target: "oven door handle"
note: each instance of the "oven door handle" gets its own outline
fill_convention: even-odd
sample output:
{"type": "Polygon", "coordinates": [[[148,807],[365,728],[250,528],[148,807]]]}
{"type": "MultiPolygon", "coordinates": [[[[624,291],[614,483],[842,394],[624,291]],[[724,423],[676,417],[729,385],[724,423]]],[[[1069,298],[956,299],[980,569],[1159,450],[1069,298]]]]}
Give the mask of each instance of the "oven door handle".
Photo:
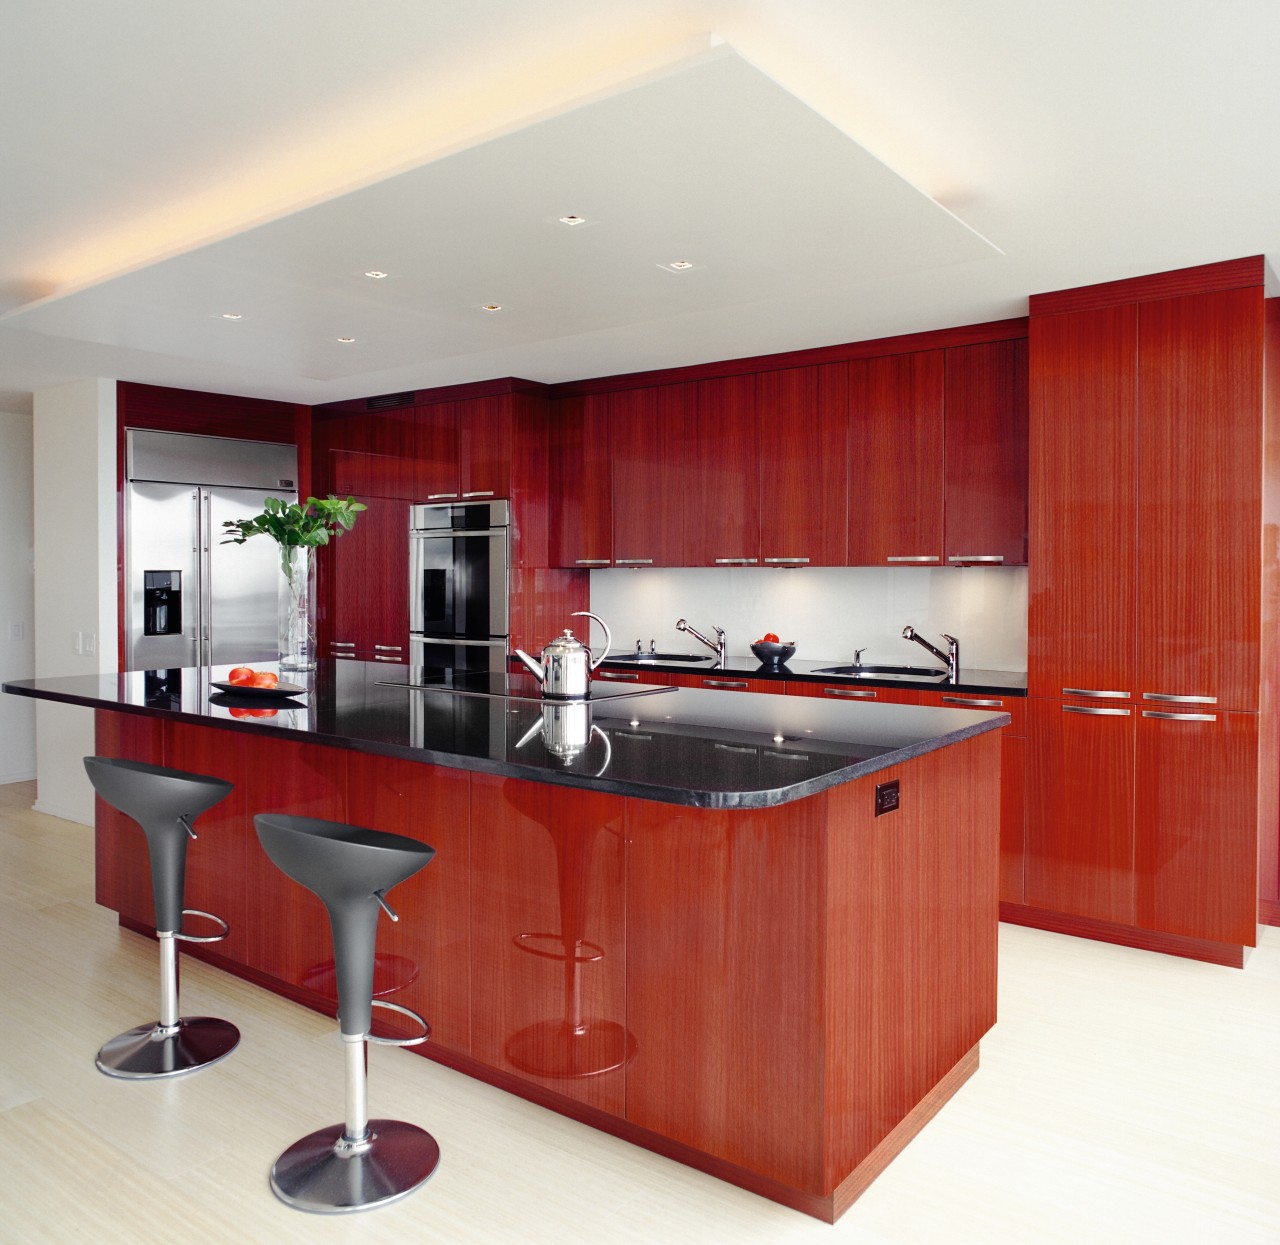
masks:
{"type": "Polygon", "coordinates": [[[506,647],[507,642],[505,638],[486,640],[476,640],[445,637],[412,635],[410,639],[413,644],[423,645],[432,644],[454,646],[469,646],[506,647]]]}
{"type": "Polygon", "coordinates": [[[462,537],[487,537],[505,534],[506,529],[441,529],[410,529],[410,538],[422,540],[429,539],[450,539],[462,537]]]}

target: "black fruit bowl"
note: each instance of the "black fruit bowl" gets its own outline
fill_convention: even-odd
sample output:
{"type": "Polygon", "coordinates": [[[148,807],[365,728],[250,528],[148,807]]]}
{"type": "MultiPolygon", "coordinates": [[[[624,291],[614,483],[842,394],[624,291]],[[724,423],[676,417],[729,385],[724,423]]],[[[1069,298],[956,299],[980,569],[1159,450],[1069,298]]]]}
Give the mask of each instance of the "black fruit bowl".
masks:
{"type": "Polygon", "coordinates": [[[762,665],[771,668],[776,668],[783,664],[793,656],[797,646],[793,643],[776,643],[761,641],[750,644],[751,651],[762,665]]]}

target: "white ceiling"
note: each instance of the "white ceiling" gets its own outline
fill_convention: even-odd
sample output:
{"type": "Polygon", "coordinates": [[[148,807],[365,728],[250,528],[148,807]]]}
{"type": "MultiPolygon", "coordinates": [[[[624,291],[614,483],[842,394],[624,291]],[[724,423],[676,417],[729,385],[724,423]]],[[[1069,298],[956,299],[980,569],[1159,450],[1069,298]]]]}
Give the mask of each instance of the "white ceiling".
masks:
{"type": "Polygon", "coordinates": [[[311,402],[508,375],[555,381],[777,351],[1020,315],[1029,293],[1258,253],[1280,254],[1280,84],[1271,62],[1280,43],[1280,7],[1271,0],[968,0],[597,0],[573,6],[540,0],[373,0],[351,7],[330,1],[47,0],[8,16],[0,64],[0,409],[30,410],[32,390],[92,375],[311,402]]]}

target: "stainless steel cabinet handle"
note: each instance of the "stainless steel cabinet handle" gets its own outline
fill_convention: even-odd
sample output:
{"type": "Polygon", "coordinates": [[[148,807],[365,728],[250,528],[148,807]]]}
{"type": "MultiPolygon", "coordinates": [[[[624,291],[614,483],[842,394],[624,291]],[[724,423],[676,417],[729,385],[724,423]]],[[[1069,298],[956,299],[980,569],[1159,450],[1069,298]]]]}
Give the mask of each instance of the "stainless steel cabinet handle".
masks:
{"type": "Polygon", "coordinates": [[[476,490],[474,491],[465,491],[460,495],[464,498],[493,497],[495,495],[493,490],[476,490]]]}
{"type": "Polygon", "coordinates": [[[719,565],[752,565],[757,564],[758,559],[751,557],[718,557],[714,559],[714,564],[719,565]]]}
{"type": "Polygon", "coordinates": [[[1198,721],[1217,722],[1219,714],[1194,713],[1184,713],[1164,711],[1146,710],[1141,712],[1143,718],[1183,721],[1198,721]]]}
{"type": "Polygon", "coordinates": [[[1098,690],[1064,687],[1061,694],[1085,697],[1113,699],[1129,699],[1131,694],[1126,691],[1106,690],[1098,690]]]}
{"type": "Polygon", "coordinates": [[[374,654],[374,660],[380,662],[394,662],[398,663],[401,659],[398,657],[379,654],[374,654]]]}
{"type": "Polygon", "coordinates": [[[1204,704],[1218,704],[1218,698],[1209,696],[1148,693],[1143,693],[1143,699],[1169,703],[1204,704]]]}
{"type": "Polygon", "coordinates": [[[339,640],[330,640],[330,647],[344,647],[355,648],[355,642],[353,641],[339,640]]]}
{"type": "Polygon", "coordinates": [[[608,566],[612,563],[610,559],[593,559],[579,558],[574,560],[574,565],[587,566],[608,566]]]}
{"type": "Polygon", "coordinates": [[[639,674],[609,671],[598,671],[591,677],[622,681],[639,681],[639,674]]]}
{"type": "Polygon", "coordinates": [[[943,695],[941,699],[942,703],[956,705],[990,707],[1002,707],[1003,701],[999,699],[982,699],[943,695]]]}
{"type": "Polygon", "coordinates": [[[763,560],[765,564],[808,564],[810,560],[808,557],[765,557],[763,560]]]}
{"type": "Polygon", "coordinates": [[[725,680],[703,679],[701,685],[708,688],[729,689],[733,689],[738,690],[747,688],[750,685],[745,681],[731,681],[725,680]]]}
{"type": "Polygon", "coordinates": [[[446,492],[444,493],[435,493],[427,495],[429,501],[458,499],[458,492],[446,492]]]}
{"type": "Polygon", "coordinates": [[[898,563],[919,564],[936,563],[940,561],[939,556],[930,555],[925,556],[890,556],[885,559],[889,563],[898,563]]]}
{"type": "Polygon", "coordinates": [[[739,746],[720,743],[716,743],[712,746],[717,749],[737,753],[742,753],[753,754],[757,752],[757,748],[750,746],[739,746]]]}
{"type": "Polygon", "coordinates": [[[423,639],[416,639],[412,642],[422,646],[430,645],[445,646],[496,647],[505,648],[506,640],[476,640],[456,638],[431,637],[423,639]]]}
{"type": "Polygon", "coordinates": [[[824,696],[861,699],[876,699],[876,691],[872,689],[856,689],[825,687],[821,690],[824,696]]]}
{"type": "Polygon", "coordinates": [[[375,651],[388,652],[393,652],[398,653],[403,651],[403,647],[398,645],[396,646],[391,646],[376,644],[374,646],[375,651]]]}
{"type": "Polygon", "coordinates": [[[1061,705],[1062,712],[1085,715],[1106,716],[1131,716],[1131,709],[1126,709],[1085,706],[1061,705]]]}
{"type": "Polygon", "coordinates": [[[948,561],[954,563],[1002,563],[1004,559],[1002,554],[994,555],[949,555],[948,561]]]}
{"type": "Polygon", "coordinates": [[[652,565],[654,559],[646,558],[614,558],[615,565],[652,565]]]}

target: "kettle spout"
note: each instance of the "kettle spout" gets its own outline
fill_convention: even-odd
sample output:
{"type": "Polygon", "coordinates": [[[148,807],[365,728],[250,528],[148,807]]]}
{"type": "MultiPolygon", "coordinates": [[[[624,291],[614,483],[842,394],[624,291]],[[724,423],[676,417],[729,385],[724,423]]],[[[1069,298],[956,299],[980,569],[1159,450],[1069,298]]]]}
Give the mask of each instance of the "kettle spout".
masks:
{"type": "Polygon", "coordinates": [[[517,648],[513,653],[528,669],[540,683],[545,683],[546,673],[542,664],[525,652],[517,648]]]}

